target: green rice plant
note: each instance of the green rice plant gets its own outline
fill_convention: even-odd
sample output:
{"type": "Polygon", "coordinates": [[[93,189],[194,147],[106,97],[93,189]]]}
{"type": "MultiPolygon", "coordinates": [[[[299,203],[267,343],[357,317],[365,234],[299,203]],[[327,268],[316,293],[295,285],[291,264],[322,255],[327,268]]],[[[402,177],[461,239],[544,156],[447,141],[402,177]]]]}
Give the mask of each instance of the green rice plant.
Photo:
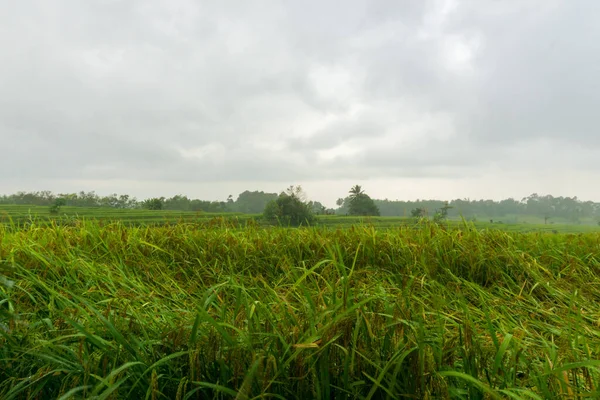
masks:
{"type": "Polygon", "coordinates": [[[600,340],[599,266],[600,234],[519,233],[476,229],[475,225],[429,224],[381,229],[372,224],[291,229],[213,218],[200,223],[183,221],[160,225],[131,225],[124,221],[105,223],[89,219],[40,223],[32,219],[25,225],[0,225],[0,264],[3,278],[0,290],[0,398],[204,399],[309,398],[540,399],[598,397],[600,340]]]}

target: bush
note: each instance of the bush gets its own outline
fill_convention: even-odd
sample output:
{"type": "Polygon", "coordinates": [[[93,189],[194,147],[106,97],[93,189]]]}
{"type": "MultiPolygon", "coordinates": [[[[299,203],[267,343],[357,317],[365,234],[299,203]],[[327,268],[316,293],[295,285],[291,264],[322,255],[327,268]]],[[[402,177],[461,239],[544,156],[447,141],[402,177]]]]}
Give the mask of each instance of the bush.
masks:
{"type": "Polygon", "coordinates": [[[66,205],[66,200],[63,198],[57,198],[54,202],[49,208],[49,213],[53,215],[59,214],[60,210],[62,206],[66,205]]]}
{"type": "Polygon", "coordinates": [[[160,197],[162,198],[154,198],[148,199],[142,202],[142,207],[147,209],[150,210],[162,210],[164,206],[164,198],[160,197]]]}
{"type": "Polygon", "coordinates": [[[298,226],[310,224],[314,222],[315,218],[311,210],[310,206],[293,193],[291,194],[281,193],[276,200],[270,201],[266,206],[263,212],[263,217],[268,221],[272,223],[278,223],[284,225],[298,226]]]}
{"type": "Polygon", "coordinates": [[[371,198],[366,194],[361,194],[355,197],[350,201],[349,212],[350,215],[361,216],[380,216],[380,212],[377,206],[371,198]]]}

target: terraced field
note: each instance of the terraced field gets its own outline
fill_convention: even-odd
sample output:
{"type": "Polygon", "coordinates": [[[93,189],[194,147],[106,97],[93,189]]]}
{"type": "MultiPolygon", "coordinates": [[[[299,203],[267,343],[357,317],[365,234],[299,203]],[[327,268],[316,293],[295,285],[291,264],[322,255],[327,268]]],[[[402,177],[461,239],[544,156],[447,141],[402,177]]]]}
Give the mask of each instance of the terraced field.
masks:
{"type": "MultiPolygon", "coordinates": [[[[48,207],[20,205],[0,205],[0,222],[9,225],[25,225],[33,221],[37,224],[47,224],[50,220],[60,224],[69,223],[75,220],[87,220],[108,223],[118,221],[130,226],[157,225],[171,224],[183,222],[195,223],[201,226],[210,226],[227,221],[231,227],[242,227],[249,223],[261,225],[267,225],[261,218],[260,214],[225,213],[221,214],[198,212],[189,212],[162,210],[158,211],[138,209],[128,209],[69,207],[62,207],[59,215],[50,215],[48,207]]],[[[398,228],[404,226],[418,227],[414,219],[405,217],[358,217],[348,216],[322,215],[317,217],[317,226],[340,228],[346,228],[357,225],[369,225],[378,228],[398,228]]],[[[585,233],[590,232],[600,232],[600,225],[548,224],[523,223],[515,224],[493,223],[480,221],[469,223],[477,229],[490,229],[517,232],[585,233]]],[[[459,228],[465,224],[463,220],[450,220],[443,223],[446,227],[459,228]]]]}
{"type": "Polygon", "coordinates": [[[73,220],[93,220],[106,223],[119,221],[129,225],[145,225],[184,222],[202,222],[217,218],[225,218],[243,223],[245,221],[257,217],[239,213],[217,214],[198,212],[188,212],[164,210],[159,211],[139,209],[121,209],[102,207],[62,207],[60,213],[56,215],[49,214],[49,207],[21,205],[0,205],[0,222],[19,225],[33,221],[40,223],[54,221],[58,223],[73,220]]]}

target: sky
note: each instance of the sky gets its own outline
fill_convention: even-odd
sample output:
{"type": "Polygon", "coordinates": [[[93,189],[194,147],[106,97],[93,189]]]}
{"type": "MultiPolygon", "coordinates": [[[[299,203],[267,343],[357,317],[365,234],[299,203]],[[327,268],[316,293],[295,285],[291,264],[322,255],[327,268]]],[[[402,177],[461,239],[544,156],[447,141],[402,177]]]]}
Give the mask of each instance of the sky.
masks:
{"type": "Polygon", "coordinates": [[[95,190],[97,194],[126,193],[141,198],[182,194],[208,200],[224,200],[245,190],[281,191],[290,185],[302,185],[308,197],[331,206],[357,183],[372,197],[394,199],[520,199],[533,193],[600,201],[600,113],[600,2],[581,0],[443,0],[435,1],[391,0],[302,1],[92,0],[0,0],[0,194],[47,189],[57,193],[95,190]]]}

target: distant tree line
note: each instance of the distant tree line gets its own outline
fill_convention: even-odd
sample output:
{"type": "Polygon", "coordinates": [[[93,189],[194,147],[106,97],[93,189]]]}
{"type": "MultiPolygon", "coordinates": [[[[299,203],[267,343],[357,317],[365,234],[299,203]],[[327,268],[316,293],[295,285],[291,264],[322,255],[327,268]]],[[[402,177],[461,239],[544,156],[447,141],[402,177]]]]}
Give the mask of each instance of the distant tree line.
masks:
{"type": "Polygon", "coordinates": [[[123,208],[138,208],[142,205],[135,199],[127,195],[112,194],[107,196],[99,196],[94,191],[88,192],[82,191],[78,193],[65,193],[55,194],[49,191],[25,192],[21,191],[14,194],[0,196],[0,204],[32,205],[45,206],[50,206],[55,204],[57,200],[62,199],[58,202],[62,205],[82,207],[100,207],[123,208]]]}
{"type": "MultiPolygon", "coordinates": [[[[462,216],[469,219],[494,220],[503,219],[507,222],[520,216],[536,216],[551,223],[553,219],[563,219],[573,223],[578,223],[585,219],[597,220],[600,216],[600,203],[580,200],[576,197],[554,197],[550,195],[539,195],[535,193],[520,200],[511,198],[499,201],[485,200],[456,199],[447,202],[440,200],[424,200],[408,201],[371,199],[360,186],[353,186],[346,197],[338,199],[336,209],[326,207],[318,201],[304,201],[312,214],[319,215],[333,214],[340,215],[362,215],[401,216],[412,217],[416,215],[433,218],[437,215],[452,218],[462,216]]],[[[230,195],[225,201],[211,201],[189,198],[183,195],[177,195],[169,198],[161,197],[140,201],[128,195],[111,194],[106,196],[100,196],[94,192],[64,193],[55,194],[49,191],[23,192],[0,196],[0,204],[34,205],[43,206],[105,207],[127,209],[145,208],[149,209],[206,212],[235,212],[249,214],[262,214],[268,204],[279,199],[282,194],[245,190],[235,199],[230,195]]]]}
{"type": "MultiPolygon", "coordinates": [[[[477,219],[495,219],[508,217],[531,216],[542,218],[547,222],[553,219],[563,219],[573,223],[578,223],[585,219],[596,219],[600,217],[600,203],[589,201],[582,201],[575,197],[554,197],[550,195],[541,196],[535,193],[520,200],[511,198],[498,201],[490,200],[478,200],[458,199],[447,202],[438,200],[398,201],[384,200],[374,200],[383,216],[412,216],[413,211],[417,210],[425,216],[433,216],[448,204],[447,214],[449,218],[462,216],[466,218],[477,219]]],[[[341,209],[337,213],[344,213],[341,209]]]]}
{"type": "MultiPolygon", "coordinates": [[[[231,195],[224,201],[211,201],[189,198],[183,195],[178,195],[168,198],[163,197],[151,198],[141,201],[128,195],[113,194],[106,196],[100,196],[94,192],[64,193],[55,194],[49,191],[25,192],[21,191],[14,194],[0,196],[0,204],[30,205],[45,206],[51,207],[56,205],[74,207],[102,207],[126,209],[136,209],[143,208],[155,210],[171,210],[221,213],[222,212],[236,212],[250,214],[258,214],[262,213],[267,203],[279,196],[275,193],[267,193],[260,191],[243,191],[235,201],[231,195]]],[[[320,202],[311,202],[311,207],[315,208],[315,213],[320,213],[325,209],[320,202]]]]}

